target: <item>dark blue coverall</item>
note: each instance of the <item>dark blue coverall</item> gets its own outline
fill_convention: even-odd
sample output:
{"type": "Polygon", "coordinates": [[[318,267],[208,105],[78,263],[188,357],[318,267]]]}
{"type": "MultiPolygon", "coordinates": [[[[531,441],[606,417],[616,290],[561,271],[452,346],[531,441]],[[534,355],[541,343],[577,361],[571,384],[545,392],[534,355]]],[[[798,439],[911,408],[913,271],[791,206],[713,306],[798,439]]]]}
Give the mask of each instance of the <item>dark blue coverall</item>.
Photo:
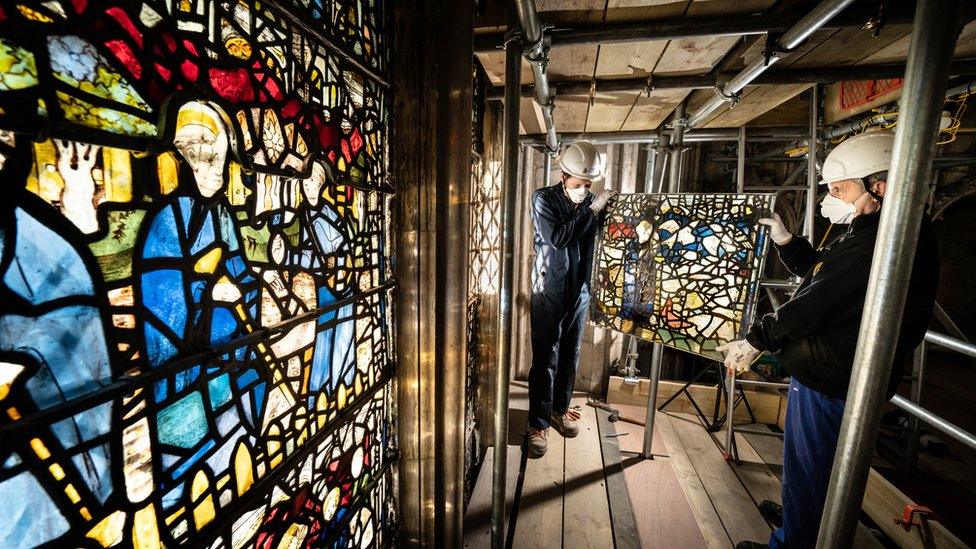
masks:
{"type": "Polygon", "coordinates": [[[548,427],[551,413],[564,414],[568,409],[574,384],[580,345],[589,305],[589,285],[595,237],[601,218],[589,207],[595,197],[591,194],[578,206],[565,195],[563,184],[538,189],[533,195],[534,248],[536,253],[533,287],[530,305],[532,352],[532,365],[529,375],[529,424],[531,428],[543,429],[548,427]]]}
{"type": "MultiPolygon", "coordinates": [[[[807,240],[796,237],[777,249],[780,259],[793,274],[804,277],[792,299],[754,325],[746,339],[756,348],[774,353],[791,375],[785,427],[782,495],[783,505],[783,525],[772,533],[768,546],[775,548],[805,549],[815,547],[852,370],[880,213],[856,216],[846,233],[822,251],[816,251],[807,240]]],[[[888,398],[893,395],[903,375],[902,364],[924,337],[934,306],[939,270],[937,244],[930,220],[926,215],[921,227],[887,394],[888,398]]]]}

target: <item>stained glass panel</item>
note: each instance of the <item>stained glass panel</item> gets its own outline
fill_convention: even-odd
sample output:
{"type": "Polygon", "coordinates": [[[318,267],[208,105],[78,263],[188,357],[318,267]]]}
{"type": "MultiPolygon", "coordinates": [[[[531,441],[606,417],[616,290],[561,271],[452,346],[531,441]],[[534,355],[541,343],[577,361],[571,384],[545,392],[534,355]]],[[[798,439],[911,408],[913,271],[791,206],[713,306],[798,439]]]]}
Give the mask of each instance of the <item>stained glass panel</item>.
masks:
{"type": "MultiPolygon", "coordinates": [[[[39,3],[0,2],[0,168],[9,199],[0,204],[0,294],[0,510],[0,546],[210,546],[214,547],[383,546],[393,537],[394,457],[387,255],[389,187],[385,179],[387,103],[384,86],[332,53],[328,25],[311,35],[280,12],[253,0],[50,1],[39,3]]],[[[383,57],[378,36],[372,36],[375,57],[383,57]]]]}
{"type": "Polygon", "coordinates": [[[767,244],[766,229],[757,223],[758,218],[772,211],[775,195],[630,194],[618,196],[605,224],[595,255],[591,319],[597,324],[695,354],[721,359],[716,347],[743,336],[753,315],[767,244]]]}

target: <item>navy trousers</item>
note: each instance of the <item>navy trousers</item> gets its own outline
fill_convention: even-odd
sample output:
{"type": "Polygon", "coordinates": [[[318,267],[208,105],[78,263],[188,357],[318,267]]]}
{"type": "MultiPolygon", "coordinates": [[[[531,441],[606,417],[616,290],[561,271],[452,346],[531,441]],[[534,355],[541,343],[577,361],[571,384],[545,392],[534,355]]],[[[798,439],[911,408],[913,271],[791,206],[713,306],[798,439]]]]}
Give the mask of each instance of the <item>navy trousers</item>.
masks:
{"type": "Polygon", "coordinates": [[[815,547],[824,505],[845,404],[844,400],[826,396],[803,385],[794,378],[790,383],[785,428],[782,494],[783,508],[783,525],[772,533],[769,543],[770,548],[806,549],[815,547]]]}
{"type": "Polygon", "coordinates": [[[534,293],[531,298],[530,309],[532,352],[532,364],[529,375],[529,427],[540,429],[548,428],[551,413],[563,414],[568,409],[575,380],[580,345],[588,312],[589,294],[584,293],[572,303],[561,303],[544,293],[534,293]]]}

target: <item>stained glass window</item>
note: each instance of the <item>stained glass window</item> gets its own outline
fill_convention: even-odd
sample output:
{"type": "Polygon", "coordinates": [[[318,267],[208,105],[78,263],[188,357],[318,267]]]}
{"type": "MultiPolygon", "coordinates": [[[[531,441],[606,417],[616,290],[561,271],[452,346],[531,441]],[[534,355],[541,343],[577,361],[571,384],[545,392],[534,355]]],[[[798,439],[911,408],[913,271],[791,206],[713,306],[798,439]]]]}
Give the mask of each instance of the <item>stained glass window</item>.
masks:
{"type": "Polygon", "coordinates": [[[381,547],[393,540],[395,471],[391,375],[387,212],[391,188],[386,179],[387,98],[383,80],[359,70],[342,48],[357,49],[375,70],[386,66],[379,2],[329,3],[315,32],[309,31],[312,14],[254,0],[169,0],[121,1],[54,0],[36,3],[0,2],[0,166],[8,198],[0,207],[0,515],[0,546],[381,547]]]}
{"type": "Polygon", "coordinates": [[[766,229],[757,223],[758,218],[772,211],[775,195],[632,194],[619,196],[605,224],[602,238],[596,248],[591,319],[600,325],[689,352],[720,359],[716,347],[743,336],[753,315],[758,291],[758,283],[767,249],[766,229]]]}

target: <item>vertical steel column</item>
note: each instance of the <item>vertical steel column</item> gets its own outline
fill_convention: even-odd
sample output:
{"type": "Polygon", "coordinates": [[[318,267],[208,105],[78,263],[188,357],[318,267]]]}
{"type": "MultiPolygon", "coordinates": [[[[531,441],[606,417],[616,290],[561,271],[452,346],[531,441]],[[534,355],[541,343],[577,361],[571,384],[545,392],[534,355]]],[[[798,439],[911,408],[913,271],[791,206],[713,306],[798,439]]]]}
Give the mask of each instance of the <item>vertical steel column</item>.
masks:
{"type": "MultiPolygon", "coordinates": [[[[927,342],[923,340],[914,353],[913,369],[910,396],[913,404],[920,406],[927,358],[927,342]]],[[[907,451],[908,457],[906,465],[906,472],[914,472],[917,468],[921,427],[921,423],[916,415],[909,414],[909,434],[907,451]]]]}
{"type": "Polygon", "coordinates": [[[656,148],[652,146],[646,146],[647,156],[647,161],[645,169],[644,192],[651,192],[655,185],[654,176],[657,164],[657,158],[658,154],[656,148]]]}
{"type": "Polygon", "coordinates": [[[665,182],[667,177],[666,169],[669,164],[669,160],[674,156],[669,153],[670,138],[670,134],[662,134],[658,142],[655,155],[656,156],[652,183],[650,187],[654,193],[666,192],[666,186],[665,182]]]}
{"type": "Polygon", "coordinates": [[[520,86],[521,70],[521,44],[513,39],[506,45],[506,68],[503,131],[503,183],[501,191],[501,220],[502,236],[500,278],[499,325],[497,345],[498,355],[495,384],[496,395],[494,433],[494,455],[492,485],[492,513],[491,530],[492,548],[499,549],[505,546],[506,492],[509,396],[513,315],[515,226],[518,179],[520,86]]]}
{"type": "Polygon", "coordinates": [[[816,202],[818,187],[818,180],[816,167],[817,157],[817,133],[819,113],[819,85],[815,84],[811,89],[810,119],[809,124],[810,130],[807,163],[807,183],[806,204],[804,220],[804,236],[815,246],[814,236],[816,202]]]}
{"type": "Polygon", "coordinates": [[[817,545],[821,549],[851,546],[863,497],[900,325],[920,224],[929,190],[933,159],[950,61],[959,29],[960,0],[946,0],[939,2],[921,2],[917,4],[906,70],[887,192],[881,214],[852,374],[817,545]]]}
{"type": "Polygon", "coordinates": [[[685,117],[685,101],[677,106],[673,116],[673,121],[674,129],[671,137],[672,161],[671,165],[669,183],[667,192],[674,193],[679,192],[680,186],[680,178],[682,163],[682,152],[684,137],[687,121],[685,117]]]}
{"type": "Polygon", "coordinates": [[[547,150],[544,157],[544,170],[543,179],[544,183],[543,186],[546,187],[551,186],[552,156],[548,150],[547,150]]]}
{"type": "MultiPolygon", "coordinates": [[[[664,349],[663,345],[655,343],[652,349],[652,353],[649,377],[650,381],[645,424],[645,430],[641,456],[645,459],[653,459],[652,446],[655,415],[657,410],[657,394],[664,349]]],[[[670,157],[672,161],[670,166],[669,181],[667,191],[671,193],[677,192],[680,186],[680,149],[683,145],[685,104],[683,102],[677,106],[673,117],[674,129],[671,140],[673,145],[670,157]]],[[[661,178],[655,178],[655,188],[650,192],[664,192],[663,162],[661,165],[661,178]]],[[[666,136],[660,142],[662,147],[668,144],[666,136]]]]}
{"type": "Polygon", "coordinates": [[[737,155],[736,186],[738,193],[744,193],[745,183],[745,159],[746,137],[746,129],[744,125],[739,128],[737,155]]]}

